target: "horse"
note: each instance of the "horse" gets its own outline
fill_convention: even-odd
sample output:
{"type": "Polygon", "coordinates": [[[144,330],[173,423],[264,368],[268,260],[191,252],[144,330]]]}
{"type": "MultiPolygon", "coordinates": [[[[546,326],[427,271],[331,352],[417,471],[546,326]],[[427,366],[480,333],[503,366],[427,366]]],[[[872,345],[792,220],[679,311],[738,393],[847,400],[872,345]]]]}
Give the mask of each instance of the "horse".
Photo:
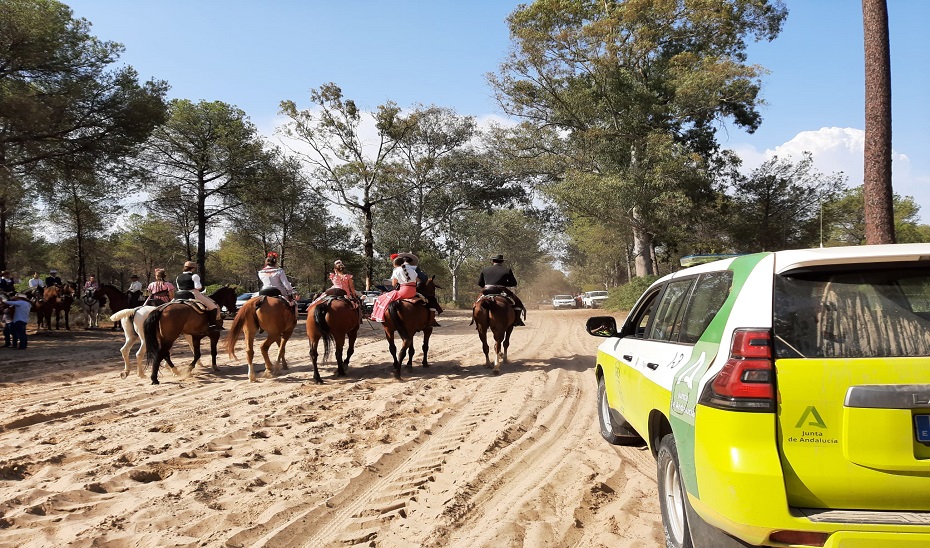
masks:
{"type": "Polygon", "coordinates": [[[203,309],[203,305],[194,301],[172,301],[151,311],[143,323],[143,335],[147,359],[152,365],[151,384],[160,384],[157,377],[160,364],[165,359],[173,373],[177,372],[170,360],[170,350],[175,340],[182,334],[190,335],[193,343],[194,358],[190,364],[188,372],[193,370],[201,355],[200,342],[205,336],[210,339],[211,347],[212,367],[214,371],[219,371],[216,361],[219,330],[209,329],[211,312],[203,309]]]}
{"type": "Polygon", "coordinates": [[[267,337],[261,346],[261,352],[265,365],[264,377],[270,378],[278,374],[278,366],[288,369],[285,357],[285,347],[297,324],[297,312],[284,298],[272,296],[258,296],[250,299],[237,311],[226,340],[226,348],[229,356],[235,359],[235,346],[240,333],[245,332],[246,350],[249,382],[256,382],[253,359],[255,334],[261,329],[267,333],[267,337]],[[273,343],[277,343],[279,347],[275,362],[271,362],[268,350],[273,343]]]}
{"type": "MultiPolygon", "coordinates": [[[[129,356],[132,346],[141,341],[140,347],[136,354],[137,371],[140,378],[144,378],[144,368],[143,357],[146,353],[146,347],[143,335],[143,322],[156,307],[152,306],[141,306],[121,310],[110,316],[110,321],[117,322],[122,326],[126,340],[124,344],[120,349],[124,362],[124,369],[121,373],[121,378],[126,378],[130,372],[129,356]]],[[[192,336],[184,334],[189,346],[194,351],[192,336]]],[[[172,363],[169,356],[165,361],[172,363]]]]}
{"type": "Polygon", "coordinates": [[[98,288],[94,290],[86,289],[80,299],[80,304],[82,311],[86,314],[88,319],[87,324],[87,329],[93,329],[99,327],[99,313],[105,301],[103,297],[102,289],[98,288]]]}
{"type": "Polygon", "coordinates": [[[37,319],[37,332],[44,320],[47,330],[51,330],[51,319],[53,314],[55,315],[56,325],[56,329],[61,329],[61,312],[64,311],[65,323],[66,330],[70,330],[69,322],[70,312],[73,303],[77,285],[73,282],[68,282],[61,286],[53,286],[45,288],[43,295],[43,300],[41,304],[36,303],[35,311],[37,319]]]}
{"type": "Polygon", "coordinates": [[[392,302],[387,309],[387,313],[382,324],[393,360],[395,379],[401,380],[401,362],[407,357],[407,370],[412,372],[412,361],[414,353],[413,342],[414,333],[422,330],[424,334],[422,350],[423,354],[422,367],[429,367],[428,358],[429,340],[433,329],[430,311],[427,304],[430,299],[435,297],[435,289],[441,287],[434,284],[435,275],[418,285],[417,292],[424,298],[423,302],[413,299],[405,299],[392,302]],[[396,349],[394,338],[395,331],[400,335],[402,342],[399,358],[396,349]]]}
{"type": "Polygon", "coordinates": [[[215,302],[222,312],[224,307],[226,310],[226,315],[233,315],[236,311],[236,290],[226,285],[225,285],[207,296],[215,302]]]}
{"type": "Polygon", "coordinates": [[[350,359],[354,352],[354,347],[361,322],[361,316],[357,302],[349,300],[345,295],[344,291],[338,290],[342,295],[330,295],[312,305],[307,312],[306,332],[310,345],[310,356],[313,362],[314,374],[314,381],[318,384],[324,383],[318,372],[318,347],[321,337],[324,343],[324,360],[328,359],[331,344],[335,344],[337,367],[336,377],[347,376],[346,370],[350,359]],[[344,359],[343,352],[346,340],[348,338],[348,346],[344,359]]]}
{"type": "MultiPolygon", "coordinates": [[[[94,296],[99,303],[108,303],[111,313],[115,314],[120,311],[130,308],[127,295],[116,287],[109,284],[103,284],[94,292],[94,296]]],[[[114,330],[121,324],[115,320],[112,329],[114,330]]],[[[82,310],[85,305],[82,302],[82,310]]]]}
{"type": "Polygon", "coordinates": [[[508,362],[507,353],[511,336],[517,316],[513,303],[509,298],[503,295],[481,295],[473,306],[473,312],[472,321],[476,326],[486,359],[485,367],[492,367],[489,357],[489,347],[487,339],[487,332],[489,328],[494,338],[496,356],[492,372],[495,376],[500,374],[500,364],[508,362]]]}

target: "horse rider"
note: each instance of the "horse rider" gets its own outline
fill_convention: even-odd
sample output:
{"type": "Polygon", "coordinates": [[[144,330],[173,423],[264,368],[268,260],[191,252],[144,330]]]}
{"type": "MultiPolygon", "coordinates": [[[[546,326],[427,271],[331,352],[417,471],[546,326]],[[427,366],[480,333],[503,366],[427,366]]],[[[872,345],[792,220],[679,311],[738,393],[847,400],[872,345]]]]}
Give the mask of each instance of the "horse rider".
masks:
{"type": "Polygon", "coordinates": [[[15,284],[11,276],[9,271],[3,270],[0,274],[0,292],[7,296],[11,296],[15,295],[15,284]]]}
{"type": "Polygon", "coordinates": [[[148,285],[147,289],[149,296],[143,305],[148,305],[157,306],[171,301],[174,297],[175,289],[174,285],[166,280],[166,273],[165,269],[157,269],[154,270],[155,280],[148,285]]]}
{"type": "Polygon", "coordinates": [[[32,295],[37,301],[41,301],[43,299],[44,295],[45,282],[41,279],[38,272],[34,272],[33,278],[30,279],[29,282],[30,291],[32,295]]]}
{"type": "Polygon", "coordinates": [[[478,284],[482,289],[482,295],[487,295],[500,294],[504,291],[514,302],[514,309],[516,313],[514,326],[526,326],[522,320],[522,316],[525,312],[523,303],[511,288],[517,286],[517,281],[511,269],[503,264],[504,260],[503,255],[499,254],[491,258],[492,264],[482,269],[479,276],[478,284]]]}
{"type": "Polygon", "coordinates": [[[142,299],[143,286],[139,280],[139,276],[134,274],[130,276],[131,282],[126,294],[129,307],[133,308],[138,306],[142,299]]]}
{"type": "Polygon", "coordinates": [[[46,288],[54,286],[62,286],[63,284],[62,280],[58,275],[58,271],[55,269],[51,269],[48,276],[44,279],[46,288]]]}
{"type": "MultiPolygon", "coordinates": [[[[394,256],[403,258],[407,264],[414,265],[417,276],[418,286],[427,281],[429,276],[425,272],[421,270],[418,264],[418,257],[414,254],[410,252],[403,252],[392,255],[392,261],[394,256]]],[[[429,308],[431,313],[430,322],[433,327],[442,327],[436,320],[436,316],[442,313],[443,309],[439,304],[437,299],[436,300],[435,296],[427,298],[429,308]]]]}
{"type": "Polygon", "coordinates": [[[259,279],[262,283],[262,288],[258,291],[259,295],[268,296],[280,296],[284,298],[292,308],[296,308],[295,291],[288,279],[283,268],[277,266],[279,256],[277,252],[271,251],[267,255],[264,261],[264,267],[258,271],[258,275],[259,279]]]}
{"type": "Polygon", "coordinates": [[[219,330],[223,329],[223,321],[220,315],[220,310],[216,303],[208,297],[202,294],[203,288],[200,277],[196,272],[197,268],[197,264],[192,261],[185,261],[182,273],[176,279],[176,284],[177,290],[184,290],[189,291],[194,295],[194,299],[204,305],[210,314],[211,318],[208,327],[219,330]]]}
{"type": "Polygon", "coordinates": [[[405,258],[398,256],[394,258],[392,263],[394,267],[391,278],[391,282],[396,289],[382,294],[377,297],[371,315],[372,321],[384,322],[384,315],[389,304],[394,301],[411,298],[416,296],[417,275],[415,267],[409,263],[405,262],[405,258]]]}

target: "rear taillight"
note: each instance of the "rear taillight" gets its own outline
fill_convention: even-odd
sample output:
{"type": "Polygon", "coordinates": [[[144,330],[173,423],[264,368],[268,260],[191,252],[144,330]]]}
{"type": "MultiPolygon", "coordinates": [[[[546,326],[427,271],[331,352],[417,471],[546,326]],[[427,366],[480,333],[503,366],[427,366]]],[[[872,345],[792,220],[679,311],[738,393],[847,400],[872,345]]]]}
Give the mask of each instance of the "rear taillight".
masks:
{"type": "Polygon", "coordinates": [[[771,412],[775,410],[775,373],[772,355],[772,338],[769,330],[751,329],[736,329],[734,333],[728,360],[722,369],[706,387],[700,399],[700,403],[716,408],[745,411],[771,412]]]}

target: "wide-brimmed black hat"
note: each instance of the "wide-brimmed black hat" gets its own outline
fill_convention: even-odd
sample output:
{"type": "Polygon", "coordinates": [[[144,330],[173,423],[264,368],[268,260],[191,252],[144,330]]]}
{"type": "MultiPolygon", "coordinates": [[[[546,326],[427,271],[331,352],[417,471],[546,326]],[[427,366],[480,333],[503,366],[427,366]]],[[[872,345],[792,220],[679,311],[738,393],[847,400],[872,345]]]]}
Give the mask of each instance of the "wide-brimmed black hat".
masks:
{"type": "Polygon", "coordinates": [[[502,262],[504,261],[504,257],[502,254],[498,254],[493,256],[490,258],[492,261],[500,262],[502,262]]]}

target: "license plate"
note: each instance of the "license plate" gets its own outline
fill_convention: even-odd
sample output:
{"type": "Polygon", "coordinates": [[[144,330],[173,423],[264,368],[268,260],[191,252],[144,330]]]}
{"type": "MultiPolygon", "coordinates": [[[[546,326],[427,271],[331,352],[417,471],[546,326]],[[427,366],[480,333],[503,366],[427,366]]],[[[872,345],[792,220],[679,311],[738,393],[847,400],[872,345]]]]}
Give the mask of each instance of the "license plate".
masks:
{"type": "Polygon", "coordinates": [[[930,443],[930,415],[924,414],[914,416],[915,426],[917,441],[924,443],[930,443]]]}

